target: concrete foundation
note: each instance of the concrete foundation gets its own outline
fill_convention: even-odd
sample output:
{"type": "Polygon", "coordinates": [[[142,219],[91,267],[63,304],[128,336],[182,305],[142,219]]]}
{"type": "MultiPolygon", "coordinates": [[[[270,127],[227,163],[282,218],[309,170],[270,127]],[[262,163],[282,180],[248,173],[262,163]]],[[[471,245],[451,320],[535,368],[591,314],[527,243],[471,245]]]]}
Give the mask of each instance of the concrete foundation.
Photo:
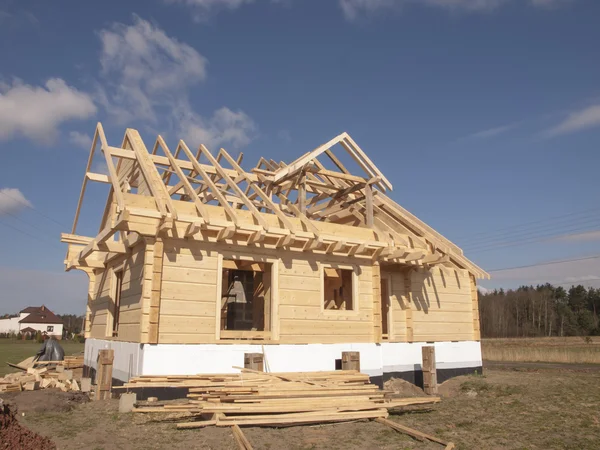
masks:
{"type": "Polygon", "coordinates": [[[92,375],[95,371],[97,356],[100,349],[114,348],[113,380],[115,384],[122,384],[134,376],[179,374],[190,375],[201,373],[235,373],[239,371],[232,366],[244,367],[244,353],[264,353],[264,369],[270,372],[317,371],[329,371],[341,368],[342,352],[359,351],[361,372],[368,374],[374,383],[381,384],[391,377],[401,378],[418,385],[422,384],[422,345],[435,345],[438,383],[454,376],[481,371],[482,363],[480,342],[476,341],[417,343],[370,343],[286,345],[214,344],[144,344],[94,339],[86,339],[85,352],[85,364],[92,375]]]}

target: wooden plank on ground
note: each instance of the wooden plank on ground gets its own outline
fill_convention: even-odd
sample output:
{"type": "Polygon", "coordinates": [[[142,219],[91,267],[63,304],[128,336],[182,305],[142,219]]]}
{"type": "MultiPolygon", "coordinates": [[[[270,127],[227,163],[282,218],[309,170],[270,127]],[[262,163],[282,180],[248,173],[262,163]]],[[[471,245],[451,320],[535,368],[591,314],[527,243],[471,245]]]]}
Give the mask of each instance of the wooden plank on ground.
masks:
{"type": "Polygon", "coordinates": [[[430,441],[435,442],[447,447],[453,443],[448,443],[440,439],[430,435],[423,433],[419,431],[405,426],[393,421],[389,420],[385,418],[376,418],[375,421],[379,422],[392,428],[398,431],[408,435],[418,440],[423,441],[429,440],[430,441]]]}
{"type": "Polygon", "coordinates": [[[239,426],[236,424],[232,426],[232,431],[240,449],[241,450],[253,450],[253,448],[249,441],[243,433],[239,426]]]}

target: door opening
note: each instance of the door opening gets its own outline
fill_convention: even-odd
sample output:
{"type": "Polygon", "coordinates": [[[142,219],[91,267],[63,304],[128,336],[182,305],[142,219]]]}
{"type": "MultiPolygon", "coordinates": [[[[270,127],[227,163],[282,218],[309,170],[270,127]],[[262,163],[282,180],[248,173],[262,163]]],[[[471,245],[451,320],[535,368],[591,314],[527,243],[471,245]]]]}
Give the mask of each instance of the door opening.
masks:
{"type": "Polygon", "coordinates": [[[221,338],[228,338],[259,337],[268,338],[267,334],[270,330],[271,316],[271,300],[272,296],[271,281],[271,263],[257,263],[249,261],[229,260],[223,260],[222,291],[220,319],[221,338]],[[247,333],[229,333],[231,332],[249,332],[247,333]]]}

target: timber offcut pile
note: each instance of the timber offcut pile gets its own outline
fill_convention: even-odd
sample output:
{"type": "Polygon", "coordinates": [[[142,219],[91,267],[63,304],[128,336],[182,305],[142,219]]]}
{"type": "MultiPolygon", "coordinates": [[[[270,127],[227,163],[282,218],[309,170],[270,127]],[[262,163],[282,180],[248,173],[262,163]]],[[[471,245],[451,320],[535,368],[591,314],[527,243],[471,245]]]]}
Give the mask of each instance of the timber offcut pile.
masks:
{"type": "Polygon", "coordinates": [[[266,373],[240,368],[241,373],[182,376],[145,376],[133,378],[123,388],[181,387],[188,388],[188,402],[180,404],[155,404],[139,405],[133,410],[140,413],[185,412],[195,417],[194,421],[177,424],[177,428],[198,428],[211,425],[222,426],[284,426],[368,419],[387,418],[389,409],[413,405],[437,403],[439,397],[395,398],[392,392],[383,391],[369,381],[369,376],[352,370],[324,372],[282,373],[266,373]]]}
{"type": "Polygon", "coordinates": [[[89,379],[82,381],[81,375],[76,372],[83,366],[83,356],[69,356],[63,361],[33,362],[33,357],[25,360],[18,364],[10,364],[11,366],[20,370],[20,372],[10,373],[0,379],[0,392],[10,392],[29,391],[50,388],[57,388],[65,392],[70,391],[89,391],[89,379]]]}

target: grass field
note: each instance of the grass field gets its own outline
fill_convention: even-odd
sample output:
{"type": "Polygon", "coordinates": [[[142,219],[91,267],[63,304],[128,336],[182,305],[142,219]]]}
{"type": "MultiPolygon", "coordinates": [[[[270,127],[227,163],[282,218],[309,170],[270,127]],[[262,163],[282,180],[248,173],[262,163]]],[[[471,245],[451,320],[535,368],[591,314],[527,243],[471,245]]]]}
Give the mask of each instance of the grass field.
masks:
{"type": "MultiPolygon", "coordinates": [[[[17,363],[31,356],[35,355],[42,345],[34,341],[28,341],[9,339],[0,339],[0,377],[17,370],[6,365],[6,362],[17,363]]],[[[82,352],[84,349],[84,344],[71,341],[59,341],[64,350],[66,355],[76,354],[82,352]]]]}
{"type": "Polygon", "coordinates": [[[551,337],[549,338],[520,338],[498,339],[482,339],[482,346],[483,359],[489,361],[536,362],[573,363],[584,364],[600,364],[600,337],[592,337],[587,339],[580,337],[551,337]]]}
{"type": "MultiPolygon", "coordinates": [[[[588,370],[536,370],[485,370],[485,376],[465,376],[452,379],[440,386],[441,402],[428,408],[392,414],[390,419],[456,444],[458,449],[494,450],[499,449],[598,449],[600,434],[600,372],[588,370]]],[[[71,411],[27,412],[20,420],[29,428],[50,438],[61,448],[120,449],[178,449],[201,448],[216,450],[237,449],[231,430],[225,427],[216,427],[194,430],[176,430],[172,415],[156,414],[118,414],[118,400],[79,404],[71,411]]],[[[288,450],[330,449],[334,450],[399,449],[443,450],[439,444],[418,442],[375,422],[355,422],[342,424],[277,428],[244,427],[244,433],[255,449],[288,450]]],[[[20,393],[21,397],[39,395],[40,391],[20,393]]]]}

